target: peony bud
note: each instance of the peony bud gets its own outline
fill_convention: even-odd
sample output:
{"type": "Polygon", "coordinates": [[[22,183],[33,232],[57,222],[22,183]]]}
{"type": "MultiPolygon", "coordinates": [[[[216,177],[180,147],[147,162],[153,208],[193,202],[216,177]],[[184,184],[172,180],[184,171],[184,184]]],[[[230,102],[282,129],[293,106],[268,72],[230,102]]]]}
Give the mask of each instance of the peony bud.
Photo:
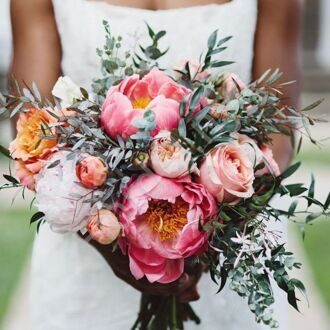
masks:
{"type": "Polygon", "coordinates": [[[121,231],[121,226],[115,214],[109,210],[105,209],[100,209],[102,210],[96,212],[92,214],[88,220],[87,226],[87,230],[93,239],[99,243],[105,245],[110,244],[117,239],[121,231]]]}
{"type": "Polygon", "coordinates": [[[133,161],[134,165],[140,166],[144,168],[148,166],[149,160],[150,157],[149,157],[148,153],[143,152],[139,152],[137,156],[135,157],[133,161]]]}
{"type": "Polygon", "coordinates": [[[105,163],[101,158],[93,156],[88,156],[78,163],[76,167],[76,173],[79,180],[84,186],[91,189],[95,189],[103,185],[107,179],[108,173],[108,169],[105,163]]]}

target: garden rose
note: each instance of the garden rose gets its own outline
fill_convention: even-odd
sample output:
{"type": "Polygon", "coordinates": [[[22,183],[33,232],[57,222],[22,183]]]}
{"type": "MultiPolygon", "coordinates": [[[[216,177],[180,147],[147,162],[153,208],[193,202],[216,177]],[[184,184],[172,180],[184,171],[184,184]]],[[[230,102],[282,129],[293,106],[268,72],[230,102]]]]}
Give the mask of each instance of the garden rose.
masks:
{"type": "Polygon", "coordinates": [[[184,258],[202,252],[207,246],[208,233],[199,229],[199,223],[205,224],[217,211],[215,200],[211,195],[202,185],[191,182],[189,177],[179,180],[168,179],[154,174],[140,176],[131,182],[123,193],[123,200],[119,213],[119,219],[123,226],[125,236],[121,240],[121,246],[124,252],[128,252],[131,272],[137,280],[145,276],[151,282],[169,283],[175,281],[182,275],[184,267],[184,258]]]}
{"type": "Polygon", "coordinates": [[[83,160],[79,161],[76,167],[76,173],[79,180],[84,186],[88,188],[95,189],[103,185],[107,179],[108,173],[108,169],[105,163],[101,158],[93,156],[87,155],[88,156],[83,156],[83,160]]]}
{"type": "Polygon", "coordinates": [[[74,83],[70,77],[66,76],[58,78],[58,79],[54,87],[53,88],[52,93],[53,95],[61,100],[61,104],[62,108],[66,108],[72,106],[76,99],[81,99],[83,96],[81,92],[79,87],[74,83]]]}
{"type": "Polygon", "coordinates": [[[261,151],[263,156],[264,164],[265,162],[265,167],[261,169],[256,172],[256,176],[261,176],[265,174],[271,173],[275,175],[275,176],[279,176],[281,174],[280,169],[277,163],[274,158],[272,149],[268,146],[266,145],[262,145],[261,147],[261,151]]]}
{"type": "Polygon", "coordinates": [[[246,152],[244,147],[236,141],[232,141],[234,142],[222,144],[212,150],[206,157],[202,163],[200,170],[200,181],[219,202],[232,203],[238,202],[242,198],[248,198],[252,196],[254,192],[253,186],[254,176],[254,167],[247,152],[246,152]]]}
{"type": "Polygon", "coordinates": [[[105,245],[110,244],[117,239],[121,231],[121,226],[115,214],[109,210],[105,209],[100,209],[102,210],[97,211],[92,214],[88,220],[87,226],[87,230],[93,239],[99,243],[105,245]]]}
{"type": "Polygon", "coordinates": [[[145,112],[150,109],[155,113],[156,128],[151,133],[152,136],[157,135],[160,130],[171,130],[177,128],[180,119],[179,108],[179,103],[182,99],[190,90],[176,83],[164,73],[157,68],[154,68],[146,75],[141,80],[138,75],[134,75],[125,79],[118,85],[110,88],[106,100],[102,107],[102,112],[100,117],[101,123],[106,133],[113,138],[120,136],[125,139],[139,130],[133,125],[133,121],[137,119],[143,118],[145,112]]]}
{"type": "Polygon", "coordinates": [[[57,161],[60,163],[57,166],[49,168],[45,166],[36,178],[36,205],[39,210],[45,214],[45,219],[49,224],[52,230],[59,233],[76,232],[86,227],[87,220],[92,211],[92,204],[86,201],[101,194],[101,192],[88,189],[77,183],[78,179],[75,172],[76,161],[71,159],[67,159],[68,152],[64,151],[60,151],[51,156],[48,162],[49,165],[57,161]]]}
{"type": "Polygon", "coordinates": [[[20,114],[17,123],[17,137],[10,143],[9,150],[13,159],[19,159],[23,161],[26,161],[32,158],[40,157],[41,155],[46,153],[57,145],[56,133],[52,128],[50,133],[49,129],[45,128],[46,133],[54,135],[54,139],[40,139],[40,134],[42,134],[41,127],[46,122],[50,127],[52,123],[56,122],[56,119],[49,114],[44,108],[42,110],[31,108],[28,112],[20,114]]]}
{"type": "Polygon", "coordinates": [[[237,94],[239,91],[236,85],[237,84],[242,91],[245,87],[245,85],[236,74],[232,73],[227,73],[224,75],[224,79],[220,87],[220,92],[224,98],[231,99],[235,98],[237,94]]]}
{"type": "MultiPolygon", "coordinates": [[[[189,69],[191,78],[195,80],[200,80],[198,81],[204,80],[210,76],[210,72],[207,70],[203,70],[202,72],[202,66],[203,66],[198,60],[194,59],[182,59],[177,65],[174,70],[182,71],[184,70],[186,65],[188,64],[189,69]]],[[[180,75],[180,72],[176,72],[177,79],[180,75]]]]}
{"type": "Polygon", "coordinates": [[[231,137],[233,137],[240,145],[248,156],[251,162],[254,166],[254,167],[259,164],[263,161],[263,154],[255,140],[246,135],[237,133],[231,133],[231,137]]]}
{"type": "MultiPolygon", "coordinates": [[[[161,176],[169,178],[177,178],[189,174],[189,166],[191,159],[191,152],[183,148],[178,142],[174,142],[171,138],[171,133],[168,131],[161,131],[154,139],[151,145],[150,152],[150,159],[151,167],[155,173],[161,176]]],[[[193,166],[191,170],[197,172],[197,166],[193,166]]]]}

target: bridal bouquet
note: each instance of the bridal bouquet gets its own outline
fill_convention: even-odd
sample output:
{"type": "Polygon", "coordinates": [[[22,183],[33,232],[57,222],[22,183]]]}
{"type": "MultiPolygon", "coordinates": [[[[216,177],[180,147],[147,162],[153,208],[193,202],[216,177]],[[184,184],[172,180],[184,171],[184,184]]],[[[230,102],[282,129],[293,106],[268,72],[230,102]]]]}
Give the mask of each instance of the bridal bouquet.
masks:
{"type": "MultiPolygon", "coordinates": [[[[231,37],[219,39],[217,30],[208,38],[206,51],[198,60],[185,60],[166,70],[158,65],[158,60],[167,53],[158,49],[159,40],[165,35],[165,31],[156,32],[149,26],[150,45],[139,45],[136,50],[122,51],[122,37],[112,36],[108,23],[104,22],[106,33],[106,45],[97,51],[102,63],[103,77],[94,81],[89,92],[79,87],[68,77],[60,77],[53,90],[54,102],[43,100],[36,86],[21,88],[17,85],[14,95],[1,95],[1,116],[17,117],[17,135],[8,148],[1,147],[1,152],[15,162],[16,176],[3,175],[8,182],[1,189],[13,187],[27,188],[35,192],[34,203],[38,210],[30,222],[47,222],[53,231],[60,233],[77,233],[121,251],[123,258],[128,258],[131,273],[137,280],[145,278],[151,283],[171,283],[179,279],[187,265],[205,265],[219,292],[229,282],[229,287],[246,300],[257,321],[275,328],[279,324],[273,319],[271,306],[274,301],[272,282],[276,284],[287,293],[289,303],[297,309],[296,290],[305,291],[303,283],[288,276],[289,269],[301,267],[286,250],[279,233],[269,229],[268,224],[271,219],[297,218],[303,227],[321,215],[329,215],[330,194],[324,203],[314,197],[314,179],[309,188],[300,183],[286,184],[282,182],[299,168],[299,162],[281,173],[272,153],[271,147],[274,134],[289,134],[294,142],[298,134],[310,136],[308,125],[315,123],[308,111],[315,107],[316,103],[300,111],[281,101],[281,88],[286,84],[278,82],[282,73],[268,71],[256,81],[246,85],[237,75],[217,69],[232,63],[217,59],[231,37]],[[295,197],[288,209],[278,209],[269,203],[274,195],[295,197]],[[306,208],[297,210],[298,201],[305,202],[306,208]]],[[[183,329],[183,323],[188,319],[201,322],[189,304],[179,302],[176,297],[154,297],[143,294],[139,314],[133,329],[183,329]]]]}

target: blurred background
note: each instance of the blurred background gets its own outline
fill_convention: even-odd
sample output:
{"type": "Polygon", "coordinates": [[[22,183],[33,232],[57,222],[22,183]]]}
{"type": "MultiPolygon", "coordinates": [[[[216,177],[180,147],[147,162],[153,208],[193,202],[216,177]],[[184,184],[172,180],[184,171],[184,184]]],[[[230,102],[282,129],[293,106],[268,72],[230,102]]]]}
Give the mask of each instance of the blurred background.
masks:
{"type": "MultiPolygon", "coordinates": [[[[0,191],[0,330],[31,330],[29,326],[29,267],[32,244],[35,228],[29,226],[29,219],[33,212],[27,211],[31,196],[24,201],[21,196],[17,196],[14,207],[10,206],[15,196],[12,192],[0,191]]],[[[303,270],[295,275],[306,282],[309,296],[310,307],[303,303],[302,314],[289,310],[290,330],[303,330],[307,329],[324,330],[329,330],[330,300],[330,220],[320,219],[316,225],[306,227],[306,237],[303,242],[299,227],[293,224],[289,224],[289,243],[291,250],[295,252],[299,261],[303,262],[303,270]]],[[[322,98],[326,99],[318,109],[316,116],[330,120],[330,0],[306,0],[306,7],[304,37],[304,69],[302,103],[306,105],[322,98]]],[[[321,123],[314,126],[312,130],[313,136],[323,144],[322,149],[310,144],[306,141],[301,153],[297,158],[304,161],[304,165],[292,180],[300,182],[309,182],[311,171],[315,174],[318,186],[317,191],[320,198],[325,199],[330,187],[330,140],[330,123],[321,123]]],[[[0,0],[0,91],[5,91],[11,53],[11,41],[9,11],[9,0],[0,0]]],[[[8,123],[0,123],[0,144],[7,146],[11,137],[8,123]]],[[[8,162],[0,155],[0,173],[8,173],[8,162]]],[[[0,177],[0,185],[4,181],[0,177]]]]}

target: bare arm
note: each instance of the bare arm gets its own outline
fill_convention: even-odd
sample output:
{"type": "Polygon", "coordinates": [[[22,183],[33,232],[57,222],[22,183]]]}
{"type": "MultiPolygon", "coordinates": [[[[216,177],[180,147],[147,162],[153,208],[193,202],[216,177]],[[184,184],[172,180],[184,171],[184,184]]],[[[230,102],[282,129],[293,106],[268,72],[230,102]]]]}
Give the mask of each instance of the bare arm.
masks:
{"type": "MultiPolygon", "coordinates": [[[[294,84],[285,87],[283,104],[287,104],[299,106],[299,101],[301,77],[301,38],[302,30],[303,0],[279,0],[275,1],[265,0],[259,0],[258,11],[259,11],[255,45],[255,53],[253,74],[254,78],[258,78],[263,72],[270,68],[273,69],[280,68],[284,73],[283,81],[298,81],[294,84]]],[[[293,152],[289,137],[277,134],[273,138],[273,148],[274,156],[283,171],[289,164],[292,158],[293,152]]]]}
{"type": "Polygon", "coordinates": [[[54,16],[52,4],[51,0],[30,0],[26,1],[18,0],[11,0],[11,13],[13,37],[13,58],[11,70],[12,76],[21,83],[24,81],[29,85],[34,81],[38,86],[43,96],[50,97],[52,88],[60,74],[61,47],[54,16]]]}

